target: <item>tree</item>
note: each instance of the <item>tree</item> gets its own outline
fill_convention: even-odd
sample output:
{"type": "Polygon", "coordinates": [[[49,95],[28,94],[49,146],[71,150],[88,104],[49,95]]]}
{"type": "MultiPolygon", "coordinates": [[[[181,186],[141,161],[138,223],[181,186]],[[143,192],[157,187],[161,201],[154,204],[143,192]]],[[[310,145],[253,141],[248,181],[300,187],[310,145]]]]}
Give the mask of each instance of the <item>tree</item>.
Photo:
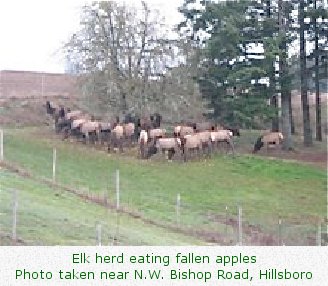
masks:
{"type": "Polygon", "coordinates": [[[308,93],[308,86],[307,82],[308,74],[306,60],[306,44],[305,33],[306,29],[304,20],[305,18],[305,0],[299,0],[299,24],[300,46],[300,69],[301,91],[301,96],[303,116],[303,126],[304,146],[308,147],[313,145],[312,137],[312,133],[310,123],[310,116],[308,98],[307,91],[308,93]]]}
{"type": "Polygon", "coordinates": [[[275,132],[279,130],[278,102],[278,96],[276,90],[276,84],[275,73],[276,75],[275,67],[276,59],[279,47],[276,37],[279,31],[278,15],[279,14],[274,8],[273,1],[269,0],[265,0],[262,4],[264,6],[265,16],[263,24],[264,41],[265,51],[265,59],[268,70],[269,80],[270,84],[269,88],[270,94],[270,104],[274,110],[274,115],[272,119],[272,125],[271,130],[275,132]]]}
{"type": "Polygon", "coordinates": [[[291,129],[290,110],[291,110],[290,106],[291,102],[290,98],[291,96],[290,90],[288,70],[287,63],[287,30],[286,23],[287,23],[285,14],[286,12],[286,8],[284,4],[283,0],[278,0],[279,18],[279,35],[281,39],[279,65],[279,74],[281,93],[281,97],[282,115],[281,113],[282,121],[282,132],[284,136],[283,145],[283,150],[289,150],[292,148],[291,129]]]}
{"type": "Polygon", "coordinates": [[[269,119],[272,115],[272,109],[266,104],[270,95],[267,80],[267,70],[260,58],[264,56],[255,51],[254,46],[263,44],[257,27],[260,23],[252,18],[248,19],[244,15],[251,15],[253,10],[249,7],[255,2],[249,1],[231,1],[215,3],[208,1],[202,1],[202,8],[195,6],[196,1],[186,0],[180,11],[186,19],[180,24],[180,29],[193,44],[200,49],[199,73],[197,78],[202,95],[208,105],[208,111],[207,115],[221,122],[248,127],[269,119]]]}
{"type": "Polygon", "coordinates": [[[314,83],[316,99],[316,141],[322,141],[321,114],[320,84],[320,79],[322,78],[327,80],[327,76],[324,75],[324,65],[327,64],[328,34],[328,13],[323,0],[313,0],[308,6],[309,8],[306,14],[310,21],[307,29],[310,35],[310,40],[314,42],[314,49],[312,49],[308,58],[314,64],[309,69],[314,75],[314,83]]]}
{"type": "Polygon", "coordinates": [[[175,64],[174,60],[179,54],[174,48],[176,41],[168,38],[169,34],[161,24],[159,15],[154,11],[150,10],[144,1],[140,12],[132,7],[112,1],[107,2],[94,2],[93,4],[84,6],[83,11],[80,31],[73,35],[70,41],[66,46],[67,53],[82,77],[81,84],[88,96],[97,108],[101,108],[108,113],[119,112],[124,113],[128,112],[135,113],[141,111],[149,111],[150,102],[156,102],[161,96],[156,87],[168,69],[175,64]]]}

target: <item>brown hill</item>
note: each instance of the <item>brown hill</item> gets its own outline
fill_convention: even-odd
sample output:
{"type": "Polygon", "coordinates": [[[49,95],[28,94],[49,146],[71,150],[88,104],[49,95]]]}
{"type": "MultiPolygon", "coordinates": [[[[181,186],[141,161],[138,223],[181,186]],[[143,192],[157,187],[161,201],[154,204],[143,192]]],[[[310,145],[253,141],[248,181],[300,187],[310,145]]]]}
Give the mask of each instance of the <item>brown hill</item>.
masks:
{"type": "Polygon", "coordinates": [[[78,96],[77,80],[76,76],[64,74],[47,73],[24,71],[0,71],[0,125],[11,125],[18,126],[29,125],[50,124],[51,122],[46,115],[44,103],[48,99],[57,103],[72,107],[77,107],[80,96],[78,96]]]}

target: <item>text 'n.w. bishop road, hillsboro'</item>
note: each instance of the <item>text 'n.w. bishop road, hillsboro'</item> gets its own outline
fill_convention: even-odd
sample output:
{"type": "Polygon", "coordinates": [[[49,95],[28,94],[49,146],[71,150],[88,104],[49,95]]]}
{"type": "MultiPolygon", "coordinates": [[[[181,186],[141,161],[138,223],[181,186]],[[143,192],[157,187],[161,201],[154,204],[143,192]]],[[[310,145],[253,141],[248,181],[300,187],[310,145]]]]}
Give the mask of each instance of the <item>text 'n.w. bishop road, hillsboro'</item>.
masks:
{"type": "Polygon", "coordinates": [[[0,262],[1,269],[0,280],[11,282],[7,285],[38,285],[41,281],[45,285],[89,285],[93,283],[100,285],[108,285],[109,280],[117,286],[124,285],[250,285],[302,285],[323,285],[328,278],[327,271],[327,248],[321,247],[222,247],[102,247],[31,247],[17,248],[3,247],[0,251],[2,257],[7,257],[0,262]]]}

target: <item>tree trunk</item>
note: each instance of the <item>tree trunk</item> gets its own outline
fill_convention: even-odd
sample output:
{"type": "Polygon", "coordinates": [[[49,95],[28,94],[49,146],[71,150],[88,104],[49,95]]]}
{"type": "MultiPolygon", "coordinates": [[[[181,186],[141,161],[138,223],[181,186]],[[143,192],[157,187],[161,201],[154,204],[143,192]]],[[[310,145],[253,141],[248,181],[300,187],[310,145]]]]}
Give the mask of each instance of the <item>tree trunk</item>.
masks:
{"type": "MultiPolygon", "coordinates": [[[[315,48],[314,52],[315,58],[315,84],[316,104],[316,140],[318,141],[322,141],[321,117],[321,108],[320,95],[319,74],[319,40],[318,31],[317,18],[314,19],[315,40],[315,48]]],[[[314,9],[316,9],[317,0],[315,0],[314,3],[314,9]]]]}
{"type": "Polygon", "coordinates": [[[279,6],[279,31],[282,37],[282,41],[280,47],[281,53],[279,60],[279,78],[281,93],[281,117],[282,133],[284,137],[283,144],[283,150],[291,150],[292,148],[291,128],[290,121],[290,103],[289,96],[290,98],[289,84],[285,78],[288,77],[287,64],[287,53],[286,32],[286,28],[284,20],[285,16],[283,4],[284,4],[282,0],[279,0],[278,4],[279,6]]]}
{"type": "Polygon", "coordinates": [[[123,95],[122,93],[121,104],[121,108],[123,113],[127,112],[128,110],[128,106],[125,92],[123,95]]]}
{"type": "Polygon", "coordinates": [[[282,132],[284,137],[283,144],[283,150],[291,150],[292,148],[291,126],[290,121],[290,105],[289,96],[288,92],[284,91],[283,91],[281,95],[281,106],[282,126],[282,132]]]}
{"type": "Polygon", "coordinates": [[[287,65],[286,59],[283,55],[279,62],[280,77],[281,91],[281,130],[284,137],[283,144],[283,150],[287,150],[287,151],[292,149],[291,127],[290,100],[290,93],[285,79],[284,76],[286,73],[286,63],[287,65]]]}
{"type": "MultiPolygon", "coordinates": [[[[270,86],[269,90],[270,92],[270,106],[275,110],[274,115],[273,119],[272,117],[271,128],[272,132],[278,132],[279,130],[279,123],[278,104],[278,99],[277,101],[278,95],[274,93],[276,93],[276,90],[270,86]]],[[[272,15],[271,14],[271,2],[270,0],[266,0],[266,15],[268,19],[271,19],[272,15]]],[[[271,71],[270,69],[271,74],[270,79],[270,83],[275,83],[275,69],[273,66],[271,71]]]]}
{"type": "Polygon", "coordinates": [[[291,134],[293,134],[294,136],[295,132],[295,125],[293,116],[292,103],[292,98],[290,90],[289,92],[289,96],[288,94],[289,100],[289,110],[290,120],[291,130],[291,134]]]}
{"type": "Polygon", "coordinates": [[[307,91],[308,93],[307,79],[306,56],[306,45],[305,34],[304,11],[304,0],[300,0],[299,16],[300,34],[300,68],[301,90],[301,96],[303,116],[303,128],[304,146],[308,147],[313,145],[311,128],[310,123],[310,116],[308,98],[307,91]]]}
{"type": "Polygon", "coordinates": [[[271,107],[275,109],[275,114],[273,119],[272,120],[272,132],[278,132],[279,130],[279,125],[278,110],[278,106],[277,95],[273,95],[270,100],[270,103],[271,107]]]}

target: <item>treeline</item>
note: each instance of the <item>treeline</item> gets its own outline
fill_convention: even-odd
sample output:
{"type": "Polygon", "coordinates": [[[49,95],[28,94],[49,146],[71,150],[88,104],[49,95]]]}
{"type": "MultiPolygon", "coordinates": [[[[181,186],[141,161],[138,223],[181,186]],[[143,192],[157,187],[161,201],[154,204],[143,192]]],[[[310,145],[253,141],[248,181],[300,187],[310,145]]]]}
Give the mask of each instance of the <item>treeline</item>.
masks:
{"type": "Polygon", "coordinates": [[[291,90],[298,86],[301,92],[304,140],[305,147],[312,145],[308,92],[310,85],[316,92],[316,140],[322,140],[321,106],[320,95],[327,79],[328,23],[327,3],[323,0],[291,0],[287,1],[279,0],[205,1],[185,0],[179,10],[184,19],[178,26],[176,31],[171,31],[163,25],[158,13],[143,1],[140,10],[110,1],[95,3],[83,8],[81,30],[73,36],[66,49],[75,70],[83,75],[82,86],[86,94],[93,96],[92,103],[107,112],[128,112],[132,113],[161,111],[166,114],[176,114],[200,116],[203,110],[206,116],[222,123],[246,128],[263,126],[263,123],[271,123],[273,131],[281,130],[286,138],[283,148],[287,150],[292,148],[291,135],[294,131],[291,103],[291,90]],[[282,106],[279,111],[279,100],[282,106]]]}
{"type": "Polygon", "coordinates": [[[293,130],[293,117],[291,105],[291,90],[299,78],[302,103],[304,144],[308,146],[312,145],[312,133],[310,127],[309,105],[307,96],[309,79],[315,82],[316,102],[316,140],[322,140],[320,94],[320,79],[327,79],[327,44],[328,26],[327,7],[323,1],[317,0],[285,1],[281,0],[271,1],[264,0],[260,1],[205,1],[185,0],[180,10],[186,19],[180,25],[180,31],[200,50],[201,58],[198,80],[203,96],[208,102],[213,117],[238,124],[253,125],[258,121],[272,120],[272,131],[281,129],[284,135],[284,149],[292,148],[291,134],[293,130]],[[281,99],[281,113],[278,112],[278,99],[281,99]],[[300,74],[295,73],[295,65],[299,67],[300,74]],[[270,107],[266,104],[270,100],[270,107]]]}

